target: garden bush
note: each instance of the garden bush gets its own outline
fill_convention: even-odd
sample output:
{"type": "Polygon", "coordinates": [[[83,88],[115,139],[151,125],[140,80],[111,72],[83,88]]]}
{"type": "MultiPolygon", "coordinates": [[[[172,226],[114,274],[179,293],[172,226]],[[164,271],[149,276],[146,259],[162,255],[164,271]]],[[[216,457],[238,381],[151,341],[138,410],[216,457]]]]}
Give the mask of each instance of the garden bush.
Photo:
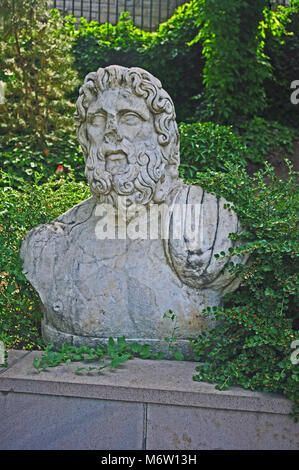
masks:
{"type": "Polygon", "coordinates": [[[192,119],[197,103],[191,98],[202,90],[202,75],[203,61],[200,42],[191,46],[187,44],[193,39],[197,32],[196,19],[197,15],[193,1],[178,8],[173,16],[166,22],[160,25],[158,30],[153,33],[143,31],[134,26],[133,22],[127,13],[122,14],[117,25],[106,24],[100,25],[96,22],[88,22],[82,19],[78,30],[75,34],[76,40],[73,46],[73,52],[76,59],[75,65],[82,80],[88,72],[113,64],[122,65],[128,67],[136,66],[146,69],[160,80],[163,86],[171,96],[175,104],[178,121],[192,119]]]}
{"type": "Polygon", "coordinates": [[[198,367],[198,373],[195,380],[216,382],[220,390],[232,385],[237,385],[254,390],[281,392],[285,394],[294,402],[294,414],[299,413],[299,365],[291,362],[292,342],[299,337],[299,307],[298,256],[299,252],[298,219],[299,195],[296,174],[289,163],[289,176],[287,181],[282,181],[275,175],[274,168],[268,164],[251,178],[242,167],[228,165],[228,172],[214,172],[198,173],[198,183],[208,191],[224,197],[230,202],[229,206],[236,211],[244,228],[244,232],[234,237],[240,240],[240,245],[235,251],[231,248],[230,253],[220,252],[216,257],[249,253],[250,259],[246,266],[229,263],[228,268],[240,278],[241,286],[237,291],[226,296],[225,304],[222,308],[212,306],[203,313],[214,317],[217,322],[215,328],[202,332],[193,344],[197,360],[202,361],[203,365],[198,367]]]}
{"type": "Polygon", "coordinates": [[[277,121],[296,128],[298,119],[296,106],[292,105],[290,98],[291,93],[290,86],[292,81],[297,79],[299,58],[298,26],[299,16],[299,0],[292,0],[289,8],[279,6],[273,11],[266,0],[243,1],[225,0],[194,0],[194,9],[197,9],[197,24],[200,31],[190,44],[200,41],[204,60],[203,77],[204,89],[195,97],[198,104],[194,117],[201,121],[211,120],[224,124],[239,125],[258,116],[277,121]]]}
{"type": "Polygon", "coordinates": [[[202,49],[205,62],[203,73],[203,82],[205,86],[203,114],[199,118],[213,120],[222,124],[234,124],[249,119],[263,109],[265,102],[264,80],[271,72],[258,35],[259,25],[263,18],[263,10],[268,2],[264,0],[241,1],[227,0],[197,0],[195,4],[197,9],[197,23],[199,30],[197,37],[202,43],[202,49]]]}
{"type": "Polygon", "coordinates": [[[46,184],[40,184],[36,173],[34,182],[28,183],[23,182],[22,190],[13,189],[9,186],[10,176],[2,172],[1,176],[0,191],[1,195],[0,200],[0,338],[8,348],[27,349],[42,347],[42,342],[39,329],[41,314],[38,296],[22,273],[22,263],[19,257],[19,250],[25,234],[33,227],[39,224],[49,222],[90,195],[89,187],[81,182],[75,182],[72,176],[53,176],[46,184]]]}
{"type": "MultiPolygon", "coordinates": [[[[40,177],[39,181],[45,183],[49,177],[53,176],[60,165],[62,165],[65,172],[73,172],[74,180],[81,181],[85,180],[84,173],[84,158],[75,133],[57,132],[45,136],[45,148],[40,148],[36,144],[34,135],[0,136],[0,155],[1,153],[0,168],[9,176],[10,186],[17,188],[22,188],[25,180],[26,182],[34,181],[34,175],[37,171],[40,177]]],[[[0,180],[0,186],[4,182],[0,180]]]]}
{"type": "Polygon", "coordinates": [[[276,121],[267,121],[262,118],[256,117],[250,121],[238,126],[228,126],[222,125],[212,122],[195,123],[189,124],[183,123],[179,123],[181,161],[180,168],[180,176],[184,179],[190,180],[195,178],[197,172],[207,172],[208,170],[227,172],[227,163],[237,164],[244,167],[250,163],[264,164],[271,152],[278,152],[283,156],[287,153],[293,153],[294,140],[299,139],[299,132],[276,121]]]}
{"type": "Polygon", "coordinates": [[[282,156],[286,153],[292,153],[294,141],[299,138],[299,130],[286,126],[276,121],[270,121],[260,117],[255,117],[251,120],[234,128],[235,133],[241,136],[241,140],[246,147],[246,159],[254,163],[264,163],[271,152],[275,151],[280,153],[282,156]]]}
{"type": "Polygon", "coordinates": [[[239,136],[234,133],[232,126],[222,126],[209,121],[204,123],[197,123],[189,124],[179,123],[181,161],[180,170],[181,177],[188,179],[195,178],[197,172],[210,170],[219,171],[226,171],[225,163],[229,162],[245,166],[246,147],[239,136]]]}
{"type": "MultiPolygon", "coordinates": [[[[299,0],[292,0],[290,8],[278,7],[276,12],[276,16],[283,26],[281,34],[273,35],[270,28],[265,28],[265,54],[269,57],[272,70],[271,78],[266,79],[265,86],[267,106],[262,115],[267,119],[275,119],[283,124],[293,127],[298,127],[298,106],[291,103],[290,97],[292,90],[290,89],[291,83],[295,80],[299,80],[299,0]]],[[[271,23],[268,20],[266,24],[271,23]]]]}
{"type": "Polygon", "coordinates": [[[50,133],[63,128],[65,132],[72,129],[72,116],[75,104],[68,96],[79,86],[77,73],[73,67],[74,58],[71,53],[73,38],[73,27],[74,19],[63,20],[57,10],[48,11],[47,3],[43,0],[3,0],[1,4],[1,13],[3,17],[3,27],[0,32],[1,47],[0,62],[0,67],[6,78],[5,103],[0,105],[0,134],[13,135],[32,134],[40,148],[46,148],[45,136],[50,133]]]}

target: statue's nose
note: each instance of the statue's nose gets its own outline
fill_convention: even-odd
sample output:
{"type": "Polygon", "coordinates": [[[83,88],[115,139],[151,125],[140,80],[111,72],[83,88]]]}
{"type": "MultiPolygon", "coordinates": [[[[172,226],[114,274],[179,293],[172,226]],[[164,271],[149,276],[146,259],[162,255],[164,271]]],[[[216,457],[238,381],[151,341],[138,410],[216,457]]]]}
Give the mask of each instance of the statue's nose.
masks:
{"type": "Polygon", "coordinates": [[[104,138],[105,143],[111,143],[113,144],[121,141],[122,137],[119,132],[116,119],[114,117],[112,118],[108,118],[105,131],[104,138]]]}

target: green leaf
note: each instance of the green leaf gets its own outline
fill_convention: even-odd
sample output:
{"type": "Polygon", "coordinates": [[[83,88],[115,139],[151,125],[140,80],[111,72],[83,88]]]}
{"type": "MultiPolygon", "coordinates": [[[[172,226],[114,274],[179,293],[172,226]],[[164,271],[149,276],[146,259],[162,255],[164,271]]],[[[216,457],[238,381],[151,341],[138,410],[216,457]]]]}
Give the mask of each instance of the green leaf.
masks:
{"type": "Polygon", "coordinates": [[[179,361],[183,361],[184,360],[184,356],[182,352],[178,351],[175,351],[174,354],[175,359],[179,361]]]}
{"type": "Polygon", "coordinates": [[[34,368],[38,370],[40,369],[40,359],[38,357],[34,357],[33,364],[34,368]]]}
{"type": "Polygon", "coordinates": [[[150,356],[151,352],[150,351],[150,345],[146,344],[145,344],[141,346],[140,355],[145,358],[150,356]]]}

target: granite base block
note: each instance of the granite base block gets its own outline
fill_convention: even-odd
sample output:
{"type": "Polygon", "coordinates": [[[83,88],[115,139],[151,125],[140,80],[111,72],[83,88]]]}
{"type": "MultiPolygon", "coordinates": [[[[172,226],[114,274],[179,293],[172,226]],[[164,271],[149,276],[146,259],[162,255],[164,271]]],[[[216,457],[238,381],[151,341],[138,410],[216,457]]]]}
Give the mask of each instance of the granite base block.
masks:
{"type": "Polygon", "coordinates": [[[104,400],[89,399],[59,396],[52,396],[11,392],[7,394],[0,394],[0,449],[13,450],[91,450],[98,449],[107,450],[140,449],[142,445],[143,405],[139,404],[104,400]]]}
{"type": "Polygon", "coordinates": [[[33,360],[40,352],[9,351],[8,367],[0,369],[0,450],[7,450],[76,450],[143,450],[299,450],[299,424],[292,421],[288,416],[291,410],[291,402],[282,395],[249,391],[241,388],[232,387],[224,391],[218,391],[213,384],[195,382],[192,378],[197,364],[189,361],[158,361],[135,359],[128,362],[115,371],[108,370],[101,374],[75,375],[77,367],[87,365],[80,363],[59,366],[37,373],[33,366],[33,360]]]}

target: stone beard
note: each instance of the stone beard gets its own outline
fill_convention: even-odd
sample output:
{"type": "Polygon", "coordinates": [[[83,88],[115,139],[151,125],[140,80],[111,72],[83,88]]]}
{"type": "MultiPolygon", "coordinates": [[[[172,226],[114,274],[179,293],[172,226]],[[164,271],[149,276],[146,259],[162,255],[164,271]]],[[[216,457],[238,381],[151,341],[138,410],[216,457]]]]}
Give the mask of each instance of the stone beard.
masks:
{"type": "Polygon", "coordinates": [[[22,244],[21,253],[27,278],[39,294],[44,314],[42,325],[44,339],[58,346],[63,343],[94,346],[108,341],[109,337],[125,336],[127,340],[150,344],[154,351],[168,351],[164,337],[171,336],[173,325],[162,317],[170,309],[177,314],[178,332],[177,346],[189,359],[190,353],[189,338],[196,338],[199,332],[211,323],[201,313],[203,308],[221,304],[224,293],[235,290],[239,283],[224,266],[230,261],[241,262],[246,260],[236,257],[215,259],[214,254],[229,250],[236,243],[227,236],[239,231],[240,227],[235,213],[225,208],[226,201],[205,192],[202,188],[185,184],[178,177],[179,155],[179,139],[173,103],[157,79],[143,69],[110,66],[87,75],[79,94],[76,116],[77,135],[85,156],[86,174],[93,196],[74,207],[51,223],[32,228],[22,244]],[[111,213],[121,205],[134,216],[134,208],[140,206],[149,213],[152,206],[169,206],[168,239],[126,238],[100,239],[96,236],[99,204],[111,204],[111,213]],[[185,207],[189,204],[200,206],[200,217],[194,221],[194,230],[203,235],[194,241],[187,237],[183,220],[182,238],[176,239],[172,236],[177,227],[173,208],[178,205],[185,207]]]}
{"type": "Polygon", "coordinates": [[[118,204],[119,197],[124,196],[129,203],[136,204],[147,204],[152,200],[156,186],[161,178],[162,155],[160,150],[158,144],[154,147],[146,144],[127,146],[123,143],[114,151],[109,149],[103,152],[96,144],[90,147],[89,156],[87,160],[86,169],[85,173],[93,195],[99,202],[106,203],[110,203],[116,207],[118,204]]]}

